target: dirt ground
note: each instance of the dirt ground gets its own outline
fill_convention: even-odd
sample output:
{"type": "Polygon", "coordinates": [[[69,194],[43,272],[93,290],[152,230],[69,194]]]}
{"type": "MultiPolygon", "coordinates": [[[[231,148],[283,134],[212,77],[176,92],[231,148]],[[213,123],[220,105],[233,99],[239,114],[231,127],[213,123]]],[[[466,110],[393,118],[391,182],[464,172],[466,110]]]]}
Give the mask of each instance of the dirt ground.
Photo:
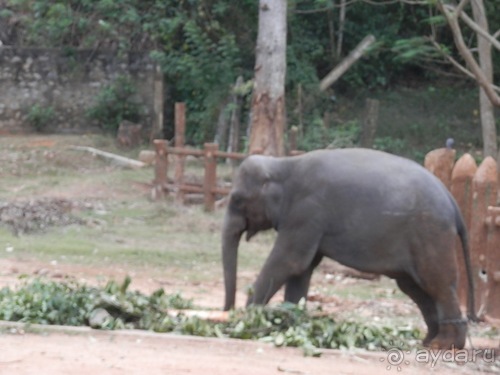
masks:
{"type": "MultiPolygon", "coordinates": [[[[105,374],[242,374],[368,374],[372,375],[392,373],[421,374],[457,374],[500,373],[500,351],[498,339],[473,337],[468,345],[467,362],[463,363],[461,357],[452,354],[436,353],[438,360],[434,361],[430,352],[403,352],[396,348],[386,352],[325,350],[319,358],[305,357],[300,349],[290,348],[277,348],[269,344],[251,341],[214,339],[136,331],[104,331],[78,327],[27,326],[3,321],[0,325],[0,374],[64,374],[85,375],[94,373],[105,374]],[[472,347],[479,351],[475,357],[472,347]]],[[[114,270],[76,265],[55,265],[33,260],[1,260],[1,266],[4,271],[0,275],[0,286],[13,286],[17,283],[19,274],[44,275],[53,279],[63,278],[70,275],[80,281],[92,284],[99,283],[104,277],[120,279],[130,270],[118,269],[114,270]]],[[[222,298],[222,285],[214,285],[209,293],[198,294],[198,285],[181,282],[175,285],[151,278],[146,274],[134,270],[133,288],[147,293],[163,286],[167,290],[181,290],[184,296],[196,298],[196,302],[208,307],[218,307],[222,298]]],[[[344,301],[346,309],[356,307],[344,301]]],[[[406,302],[402,300],[400,308],[405,309],[406,302]]]]}
{"type": "MultiPolygon", "coordinates": [[[[14,323],[0,322],[0,374],[74,374],[203,374],[207,375],[218,374],[368,374],[372,375],[392,373],[417,374],[459,374],[500,373],[500,342],[498,337],[487,338],[480,334],[482,327],[475,327],[466,352],[431,353],[427,351],[402,352],[396,347],[386,352],[324,350],[320,358],[305,357],[300,349],[275,347],[270,344],[252,341],[213,339],[135,331],[103,331],[84,328],[25,326],[14,323]]],[[[127,274],[133,279],[131,287],[147,294],[161,287],[168,293],[181,292],[183,297],[195,299],[197,305],[209,308],[220,308],[223,300],[223,287],[221,278],[217,278],[200,288],[199,283],[153,276],[144,269],[131,267],[114,268],[45,261],[23,257],[19,258],[0,258],[0,287],[17,285],[20,275],[37,275],[57,280],[69,277],[83,283],[102,285],[112,278],[120,282],[127,274]]],[[[424,325],[415,307],[408,299],[379,298],[375,301],[352,301],[345,297],[321,296],[321,284],[314,290],[311,303],[321,303],[325,311],[347,316],[355,311],[367,314],[367,320],[391,314],[424,325]]],[[[88,191],[99,192],[99,198],[106,199],[106,190],[97,190],[92,186],[81,184],[65,190],[65,198],[85,195],[88,191]]],[[[338,281],[348,288],[355,286],[362,288],[369,281],[351,278],[338,281]]],[[[237,304],[242,307],[245,297],[241,291],[237,298],[237,304]]],[[[13,175],[23,174],[17,170],[20,164],[15,160],[11,163],[15,168],[13,175]]],[[[323,271],[318,277],[320,281],[331,274],[323,271]]],[[[251,280],[256,276],[242,274],[241,278],[251,280]]]]}

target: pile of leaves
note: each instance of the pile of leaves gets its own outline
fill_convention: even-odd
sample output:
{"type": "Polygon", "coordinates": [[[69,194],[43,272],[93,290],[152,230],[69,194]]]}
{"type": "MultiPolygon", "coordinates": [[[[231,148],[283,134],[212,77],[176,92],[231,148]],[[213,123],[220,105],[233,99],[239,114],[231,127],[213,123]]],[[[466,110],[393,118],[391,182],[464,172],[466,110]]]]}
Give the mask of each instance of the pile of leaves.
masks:
{"type": "Polygon", "coordinates": [[[273,343],[277,346],[302,347],[307,355],[320,355],[319,348],[365,348],[369,350],[386,349],[392,348],[395,344],[413,346],[421,333],[412,327],[390,327],[354,321],[338,321],[326,316],[315,316],[308,313],[304,304],[294,305],[288,304],[272,307],[255,307],[234,311],[227,322],[214,322],[182,313],[183,309],[194,309],[193,301],[182,298],[179,294],[167,295],[162,288],[148,296],[136,291],[128,291],[131,279],[127,277],[121,285],[113,281],[102,288],[91,287],[70,281],[59,283],[37,279],[27,280],[16,290],[5,288],[0,291],[0,319],[29,323],[81,326],[86,325],[102,329],[139,329],[211,337],[220,337],[244,339],[255,339],[273,343]]]}
{"type": "Polygon", "coordinates": [[[52,226],[63,226],[73,224],[82,224],[82,220],[72,215],[72,210],[73,206],[72,202],[65,199],[57,199],[43,198],[23,201],[5,202],[0,202],[0,224],[7,226],[15,235],[26,234],[43,231],[52,226]]]}

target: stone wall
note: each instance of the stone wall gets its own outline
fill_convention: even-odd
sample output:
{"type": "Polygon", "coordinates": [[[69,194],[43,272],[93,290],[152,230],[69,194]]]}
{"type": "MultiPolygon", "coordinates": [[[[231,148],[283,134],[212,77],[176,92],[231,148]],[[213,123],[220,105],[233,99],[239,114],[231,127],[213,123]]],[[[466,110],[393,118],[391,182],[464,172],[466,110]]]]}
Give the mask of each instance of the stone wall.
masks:
{"type": "Polygon", "coordinates": [[[136,87],[138,94],[136,100],[144,106],[145,116],[142,122],[145,127],[149,129],[154,113],[154,74],[155,66],[147,54],[132,53],[122,58],[113,53],[77,50],[67,51],[48,49],[24,49],[12,47],[0,47],[0,134],[34,131],[27,119],[30,108],[37,104],[42,107],[53,107],[55,115],[53,121],[48,127],[48,131],[79,133],[95,129],[98,124],[92,124],[85,114],[88,108],[94,105],[96,98],[103,88],[111,83],[119,76],[129,76],[136,87]]]}

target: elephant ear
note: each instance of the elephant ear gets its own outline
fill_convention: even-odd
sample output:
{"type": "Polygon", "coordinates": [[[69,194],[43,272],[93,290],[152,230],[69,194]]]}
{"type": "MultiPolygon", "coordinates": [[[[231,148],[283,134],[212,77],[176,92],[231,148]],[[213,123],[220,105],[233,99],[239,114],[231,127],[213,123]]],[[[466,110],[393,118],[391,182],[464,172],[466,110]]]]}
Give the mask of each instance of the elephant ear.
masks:
{"type": "Polygon", "coordinates": [[[274,228],[278,229],[279,224],[280,212],[282,207],[283,199],[283,188],[281,184],[277,182],[272,181],[268,181],[263,185],[262,192],[262,197],[264,202],[265,208],[266,217],[270,220],[274,228]]]}

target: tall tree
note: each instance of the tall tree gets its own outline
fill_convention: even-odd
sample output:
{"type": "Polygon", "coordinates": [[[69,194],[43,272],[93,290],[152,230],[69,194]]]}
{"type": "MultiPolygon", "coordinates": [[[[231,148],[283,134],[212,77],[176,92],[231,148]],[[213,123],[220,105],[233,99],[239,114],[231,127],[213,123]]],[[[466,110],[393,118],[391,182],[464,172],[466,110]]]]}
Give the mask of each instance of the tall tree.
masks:
{"type": "Polygon", "coordinates": [[[250,152],[260,151],[267,155],[284,155],[284,132],[286,120],[285,101],[286,49],[287,41],[287,0],[259,0],[259,21],[256,51],[255,76],[251,110],[252,116],[250,140],[250,152]]]}
{"type": "MultiPolygon", "coordinates": [[[[481,122],[483,138],[483,152],[484,156],[488,156],[497,157],[498,148],[497,145],[497,135],[494,112],[494,106],[500,107],[500,99],[499,88],[494,85],[493,80],[492,44],[500,51],[500,42],[493,36],[489,32],[487,16],[483,0],[462,0],[457,4],[452,4],[442,1],[437,2],[438,7],[445,17],[453,34],[454,40],[458,51],[468,67],[461,66],[455,61],[453,61],[462,71],[471,76],[476,80],[480,88],[480,104],[481,122]],[[476,35],[477,41],[477,59],[463,38],[462,27],[459,21],[461,21],[473,30],[476,35]],[[473,17],[469,17],[465,11],[465,7],[470,4],[471,5],[473,17]]],[[[500,154],[498,154],[499,161],[500,163],[500,154]]]]}

